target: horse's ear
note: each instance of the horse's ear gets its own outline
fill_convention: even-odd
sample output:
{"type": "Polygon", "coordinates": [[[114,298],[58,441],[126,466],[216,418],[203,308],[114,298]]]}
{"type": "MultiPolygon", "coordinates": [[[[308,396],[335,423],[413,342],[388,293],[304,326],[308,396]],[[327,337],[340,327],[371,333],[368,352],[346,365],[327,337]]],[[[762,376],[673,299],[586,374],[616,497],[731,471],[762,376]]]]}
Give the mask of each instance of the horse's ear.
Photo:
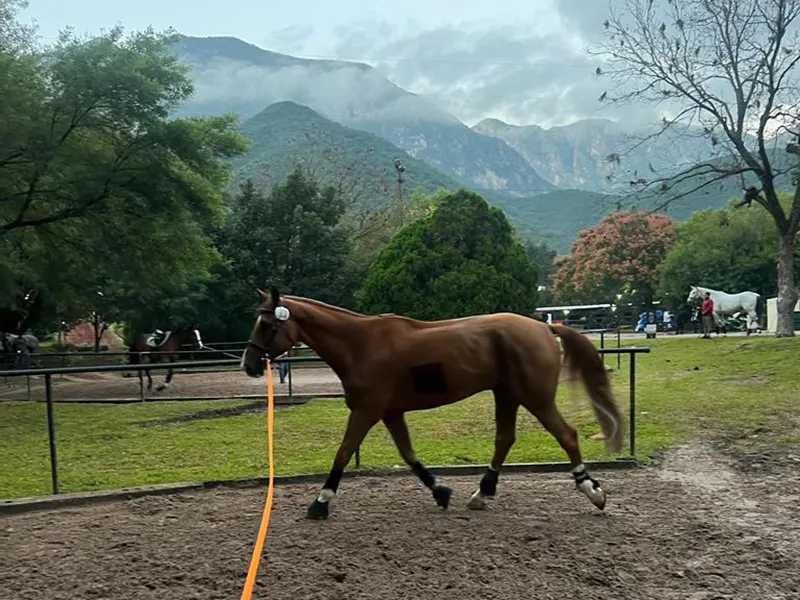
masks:
{"type": "Polygon", "coordinates": [[[280,294],[277,288],[272,286],[270,296],[271,304],[273,309],[280,305],[280,294]]]}
{"type": "Polygon", "coordinates": [[[260,300],[264,303],[268,303],[270,300],[270,294],[262,289],[258,289],[257,292],[260,300]]]}

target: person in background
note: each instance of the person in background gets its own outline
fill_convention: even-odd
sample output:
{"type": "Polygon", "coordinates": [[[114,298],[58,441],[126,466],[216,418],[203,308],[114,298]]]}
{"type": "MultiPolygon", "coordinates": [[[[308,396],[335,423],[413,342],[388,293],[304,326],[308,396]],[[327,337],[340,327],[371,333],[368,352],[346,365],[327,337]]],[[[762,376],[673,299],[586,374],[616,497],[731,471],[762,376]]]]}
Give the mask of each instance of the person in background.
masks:
{"type": "Polygon", "coordinates": [[[710,339],[710,334],[714,319],[713,320],[714,304],[709,292],[706,292],[701,309],[701,316],[703,332],[701,339],[710,339]]]}
{"type": "MultiPolygon", "coordinates": [[[[289,362],[278,362],[278,368],[279,380],[281,384],[285,383],[285,380],[288,375],[289,369],[289,362]]],[[[286,358],[290,356],[290,351],[278,356],[278,360],[286,358]]]]}

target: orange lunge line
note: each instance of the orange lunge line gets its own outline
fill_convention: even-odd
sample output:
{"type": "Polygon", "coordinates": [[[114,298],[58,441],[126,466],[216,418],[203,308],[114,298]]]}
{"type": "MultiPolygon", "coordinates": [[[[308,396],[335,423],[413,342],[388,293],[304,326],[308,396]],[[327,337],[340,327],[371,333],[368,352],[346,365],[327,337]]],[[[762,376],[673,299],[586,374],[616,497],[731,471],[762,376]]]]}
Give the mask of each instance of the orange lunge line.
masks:
{"type": "Polygon", "coordinates": [[[273,442],[274,408],[273,378],[270,361],[267,360],[266,365],[267,385],[268,445],[269,479],[266,503],[256,543],[251,560],[241,600],[250,600],[254,586],[261,556],[271,515],[273,500],[274,469],[273,464],[273,442]]]}

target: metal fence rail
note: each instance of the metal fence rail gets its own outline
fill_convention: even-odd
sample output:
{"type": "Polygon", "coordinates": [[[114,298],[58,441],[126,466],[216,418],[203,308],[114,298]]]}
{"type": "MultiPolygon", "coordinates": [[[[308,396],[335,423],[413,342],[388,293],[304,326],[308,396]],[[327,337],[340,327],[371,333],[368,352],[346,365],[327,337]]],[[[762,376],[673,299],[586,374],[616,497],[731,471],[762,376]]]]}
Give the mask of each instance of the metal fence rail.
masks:
{"type": "MultiPolygon", "coordinates": [[[[50,369],[46,368],[37,368],[22,370],[0,371],[0,376],[15,377],[38,375],[43,375],[45,379],[46,408],[51,477],[53,494],[58,495],[60,491],[52,382],[52,375],[112,372],[141,372],[147,369],[158,370],[184,368],[190,370],[196,370],[202,367],[225,366],[239,365],[240,361],[232,359],[224,360],[176,362],[172,363],[159,363],[144,365],[100,365],[67,367],[50,369]]],[[[636,436],[636,355],[650,353],[650,347],[624,347],[602,349],[598,350],[602,355],[609,354],[620,356],[624,354],[629,355],[629,450],[630,458],[635,458],[636,436]]],[[[306,357],[287,357],[275,359],[272,363],[300,363],[325,362],[316,355],[306,357]]],[[[355,453],[355,466],[358,471],[361,466],[360,447],[355,453]]]]}
{"type": "MultiPolygon", "coordinates": [[[[127,357],[135,353],[141,357],[151,355],[176,354],[189,356],[192,361],[194,357],[213,354],[224,354],[242,353],[246,346],[247,341],[236,341],[234,342],[216,342],[211,345],[206,344],[199,350],[193,350],[191,344],[183,344],[179,350],[169,351],[155,349],[136,352],[128,350],[102,350],[98,352],[91,350],[79,350],[71,351],[67,350],[31,352],[27,354],[28,360],[33,361],[54,358],[74,358],[127,357]]],[[[600,348],[605,349],[606,338],[610,333],[616,337],[616,348],[621,346],[621,333],[618,328],[612,329],[578,329],[582,334],[600,335],[600,348]]],[[[296,351],[306,352],[311,349],[304,344],[298,344],[289,352],[296,351]]],[[[63,363],[61,367],[67,367],[63,363]]]]}

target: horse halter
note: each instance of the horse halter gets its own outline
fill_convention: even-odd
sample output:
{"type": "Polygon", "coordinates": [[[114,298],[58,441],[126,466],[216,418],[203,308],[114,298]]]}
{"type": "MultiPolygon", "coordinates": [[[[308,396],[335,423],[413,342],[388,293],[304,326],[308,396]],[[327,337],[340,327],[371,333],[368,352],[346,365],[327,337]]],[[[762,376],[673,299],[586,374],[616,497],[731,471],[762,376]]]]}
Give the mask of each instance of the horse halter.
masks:
{"type": "Polygon", "coordinates": [[[266,314],[273,315],[277,321],[270,327],[269,336],[263,346],[250,338],[246,343],[245,348],[253,347],[269,358],[270,356],[269,348],[274,340],[282,323],[286,322],[290,316],[290,312],[288,308],[282,305],[278,305],[275,309],[260,309],[259,316],[266,314]]]}

